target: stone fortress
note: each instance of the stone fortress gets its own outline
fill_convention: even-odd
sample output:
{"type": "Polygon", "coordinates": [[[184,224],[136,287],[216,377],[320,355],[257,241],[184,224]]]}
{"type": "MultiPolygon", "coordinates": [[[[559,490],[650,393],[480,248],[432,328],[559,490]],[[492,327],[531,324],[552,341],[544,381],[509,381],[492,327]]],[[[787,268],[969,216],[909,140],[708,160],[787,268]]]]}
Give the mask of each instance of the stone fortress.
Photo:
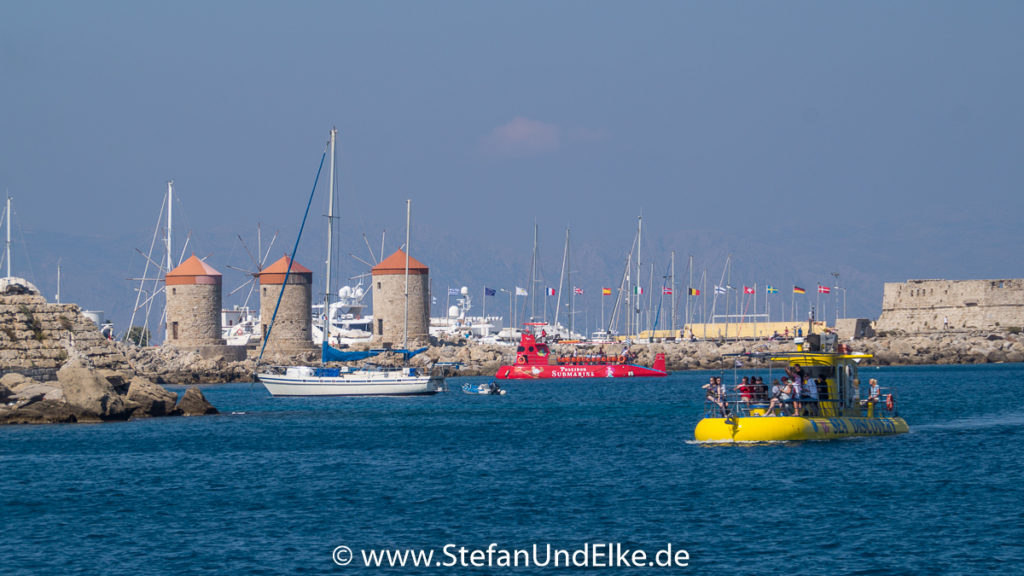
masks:
{"type": "Polygon", "coordinates": [[[910,334],[934,332],[946,330],[957,331],[973,331],[977,330],[1000,331],[1024,328],[1024,279],[997,279],[993,280],[911,280],[901,283],[884,283],[882,312],[874,328],[880,332],[899,332],[910,334]]]}

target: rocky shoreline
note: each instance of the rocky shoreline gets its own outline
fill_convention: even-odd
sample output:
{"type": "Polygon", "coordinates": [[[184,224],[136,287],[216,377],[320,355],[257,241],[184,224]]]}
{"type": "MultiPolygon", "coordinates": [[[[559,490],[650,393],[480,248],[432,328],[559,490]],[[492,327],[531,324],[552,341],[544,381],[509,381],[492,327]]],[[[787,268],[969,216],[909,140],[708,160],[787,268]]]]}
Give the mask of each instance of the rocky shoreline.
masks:
{"type": "MultiPolygon", "coordinates": [[[[864,360],[863,365],[890,366],[1004,363],[1024,362],[1024,337],[1018,333],[946,332],[923,335],[892,336],[858,339],[848,343],[853,351],[873,354],[873,358],[864,360]]],[[[218,358],[204,359],[197,353],[157,347],[140,349],[119,344],[132,370],[160,384],[201,384],[235,382],[251,382],[257,369],[256,361],[229,362],[218,358]]],[[[629,349],[637,364],[651,366],[656,353],[665,352],[669,371],[712,369],[732,366],[734,359],[730,355],[757,352],[773,353],[795,351],[792,341],[734,341],[658,342],[631,345],[629,349]]],[[[415,365],[427,366],[436,362],[452,362],[461,364],[458,376],[492,376],[501,365],[510,362],[515,347],[457,341],[437,341],[426,351],[412,360],[415,365]]],[[[297,365],[318,361],[314,355],[302,357],[272,359],[269,363],[280,365],[297,365]]],[[[570,345],[553,344],[552,356],[571,355],[574,350],[588,350],[570,345]]],[[[604,345],[607,351],[621,352],[622,344],[604,345]]]]}
{"type": "Polygon", "coordinates": [[[212,414],[217,412],[197,388],[188,388],[180,398],[133,369],[124,352],[125,346],[104,339],[95,324],[83,315],[75,304],[48,304],[29,283],[20,279],[6,279],[0,287],[0,424],[96,422],[125,420],[150,417],[212,414]]]}
{"type": "MultiPolygon", "coordinates": [[[[217,413],[196,387],[188,388],[180,398],[161,384],[190,385],[253,381],[258,368],[256,360],[230,361],[223,357],[205,358],[197,351],[163,347],[139,347],[103,339],[95,325],[74,304],[49,304],[31,288],[0,291],[0,424],[75,422],[96,422],[152,417],[217,413]]],[[[852,350],[874,355],[862,365],[915,365],[1008,363],[1024,362],[1024,339],[1019,330],[1011,329],[998,332],[963,332],[947,331],[914,335],[894,334],[845,342],[852,350]]],[[[795,351],[792,341],[727,341],[657,342],[630,345],[629,350],[635,364],[651,366],[657,353],[664,353],[669,371],[732,368],[738,354],[795,351]]],[[[425,367],[438,362],[460,363],[459,376],[492,376],[501,365],[511,362],[516,347],[456,340],[435,341],[425,352],[413,358],[413,364],[425,367]]],[[[620,353],[624,345],[584,346],[552,344],[552,355],[620,353]]],[[[307,364],[318,360],[313,352],[300,356],[270,358],[264,363],[283,365],[307,364]]],[[[396,363],[399,358],[383,355],[374,359],[379,363],[396,363]]]]}

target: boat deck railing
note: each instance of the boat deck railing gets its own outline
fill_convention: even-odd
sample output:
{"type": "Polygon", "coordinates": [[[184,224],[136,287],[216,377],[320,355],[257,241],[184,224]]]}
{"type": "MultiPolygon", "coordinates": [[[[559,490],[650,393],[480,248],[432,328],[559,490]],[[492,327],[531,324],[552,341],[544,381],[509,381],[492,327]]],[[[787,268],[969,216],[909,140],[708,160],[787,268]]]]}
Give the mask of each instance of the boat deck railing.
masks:
{"type": "Polygon", "coordinates": [[[716,402],[706,395],[704,402],[704,418],[716,418],[762,416],[769,416],[768,409],[772,408],[771,415],[778,416],[829,417],[843,416],[866,417],[898,417],[898,410],[895,403],[890,410],[886,401],[887,395],[893,393],[892,389],[882,388],[878,399],[865,399],[855,400],[852,407],[844,408],[839,400],[831,399],[813,399],[808,397],[786,400],[779,399],[773,407],[771,399],[763,395],[754,394],[748,399],[744,399],[740,392],[727,392],[725,397],[716,402]],[[796,414],[798,404],[801,412],[796,414]]]}

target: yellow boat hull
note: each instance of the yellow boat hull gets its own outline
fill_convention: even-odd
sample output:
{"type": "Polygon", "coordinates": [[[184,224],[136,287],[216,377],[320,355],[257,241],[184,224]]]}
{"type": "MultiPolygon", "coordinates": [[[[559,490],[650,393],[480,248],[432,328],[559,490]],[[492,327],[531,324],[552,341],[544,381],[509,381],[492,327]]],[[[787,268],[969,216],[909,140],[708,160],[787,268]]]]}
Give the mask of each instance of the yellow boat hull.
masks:
{"type": "Polygon", "coordinates": [[[727,420],[723,418],[704,418],[698,424],[695,430],[695,439],[699,441],[760,442],[784,441],[827,440],[858,436],[877,436],[907,433],[909,429],[905,419],[897,417],[873,417],[809,418],[792,417],[743,417],[727,420]]]}

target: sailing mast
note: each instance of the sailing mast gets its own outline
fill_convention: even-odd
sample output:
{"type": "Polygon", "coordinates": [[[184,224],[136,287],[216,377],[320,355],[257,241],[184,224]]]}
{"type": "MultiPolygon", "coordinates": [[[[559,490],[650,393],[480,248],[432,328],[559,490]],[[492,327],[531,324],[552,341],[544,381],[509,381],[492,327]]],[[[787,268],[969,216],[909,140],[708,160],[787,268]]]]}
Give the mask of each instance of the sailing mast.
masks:
{"type": "Polygon", "coordinates": [[[641,258],[642,236],[642,215],[638,217],[637,248],[636,275],[636,300],[635,304],[636,336],[638,340],[641,330],[641,304],[642,300],[641,296],[642,288],[641,275],[642,265],[641,258]]]}
{"type": "Polygon", "coordinates": [[[408,300],[409,292],[409,268],[410,232],[411,210],[411,199],[407,199],[407,214],[405,252],[405,283],[404,296],[405,300],[404,313],[403,336],[403,350],[408,350],[407,335],[408,337],[408,326],[409,304],[408,300]]]}
{"type": "Polygon", "coordinates": [[[333,249],[334,206],[335,194],[335,169],[336,147],[336,127],[332,127],[330,134],[330,151],[331,157],[330,170],[328,211],[327,218],[328,222],[327,233],[327,254],[322,333],[321,350],[321,364],[325,359],[327,346],[329,345],[330,315],[331,283],[332,271],[333,249]]]}
{"type": "Polygon", "coordinates": [[[676,323],[676,304],[677,296],[675,286],[676,286],[675,273],[675,251],[671,251],[671,289],[670,287],[671,295],[671,330],[673,337],[675,337],[676,323]]]}
{"type": "Polygon", "coordinates": [[[556,297],[556,308],[554,320],[554,325],[557,330],[561,301],[561,297],[564,290],[563,282],[565,277],[569,246],[569,228],[567,228],[565,245],[563,253],[563,258],[558,290],[558,293],[556,297]]]}
{"type": "Polygon", "coordinates": [[[5,249],[6,271],[6,277],[11,278],[11,197],[8,193],[6,204],[6,242],[5,249]]]}
{"type": "MultiPolygon", "coordinates": [[[[173,221],[172,217],[173,195],[173,180],[167,181],[167,205],[168,209],[167,216],[167,228],[165,241],[166,247],[166,262],[165,275],[173,269],[172,242],[172,225],[173,221]]],[[[166,288],[166,279],[165,282],[165,304],[163,314],[163,321],[165,328],[165,343],[169,341],[171,336],[170,332],[171,328],[167,321],[166,288]]]]}

